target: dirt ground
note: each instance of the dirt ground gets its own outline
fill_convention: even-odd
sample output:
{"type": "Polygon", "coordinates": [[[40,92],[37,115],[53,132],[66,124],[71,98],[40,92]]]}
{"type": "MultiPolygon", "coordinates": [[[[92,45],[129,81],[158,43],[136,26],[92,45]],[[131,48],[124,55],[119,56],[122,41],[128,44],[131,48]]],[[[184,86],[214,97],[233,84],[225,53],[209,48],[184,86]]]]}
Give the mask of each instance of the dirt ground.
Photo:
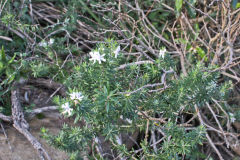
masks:
{"type": "MultiPolygon", "coordinates": [[[[2,123],[7,137],[7,139],[0,125],[0,160],[39,160],[38,154],[37,152],[24,136],[20,133],[12,126],[10,124],[2,123]]],[[[42,113],[41,119],[36,116],[30,120],[26,119],[30,126],[30,131],[33,136],[42,144],[44,148],[48,153],[52,160],[67,160],[68,158],[67,154],[49,145],[41,136],[40,130],[43,126],[48,129],[51,134],[57,134],[60,130],[63,123],[61,116],[58,111],[53,111],[47,112],[42,113]]],[[[21,94],[20,95],[20,100],[23,106],[28,106],[33,103],[36,106],[33,108],[39,108],[44,106],[48,106],[52,105],[51,99],[49,102],[49,98],[52,93],[47,90],[42,89],[27,85],[20,89],[21,94]]]]}
{"type": "MultiPolygon", "coordinates": [[[[0,160],[39,160],[37,152],[36,152],[32,146],[23,135],[20,134],[16,129],[11,126],[4,124],[5,131],[7,135],[8,139],[7,141],[6,138],[4,134],[0,128],[0,160]]],[[[62,151],[56,149],[56,148],[52,147],[47,144],[45,140],[40,137],[40,129],[43,127],[48,128],[51,133],[56,134],[57,134],[61,127],[60,118],[59,120],[60,116],[58,113],[51,112],[53,113],[44,113],[45,117],[42,119],[35,118],[30,121],[29,122],[30,128],[30,132],[31,132],[33,136],[35,136],[44,147],[47,151],[50,156],[53,160],[66,160],[68,159],[67,154],[62,151]]]]}

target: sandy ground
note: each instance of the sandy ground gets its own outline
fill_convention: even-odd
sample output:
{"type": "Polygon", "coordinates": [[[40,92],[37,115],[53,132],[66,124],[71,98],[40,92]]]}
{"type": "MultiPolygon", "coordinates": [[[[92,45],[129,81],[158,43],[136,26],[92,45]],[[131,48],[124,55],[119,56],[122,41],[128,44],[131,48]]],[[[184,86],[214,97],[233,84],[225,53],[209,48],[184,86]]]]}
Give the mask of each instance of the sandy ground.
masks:
{"type": "MultiPolygon", "coordinates": [[[[23,135],[20,134],[16,129],[11,126],[4,124],[5,131],[8,137],[8,141],[7,141],[5,136],[1,129],[0,130],[0,160],[39,160],[37,152],[36,152],[32,146],[23,135]]],[[[35,136],[44,147],[47,151],[50,156],[53,160],[63,160],[68,159],[67,154],[55,148],[48,145],[45,140],[40,137],[40,129],[43,127],[48,128],[51,133],[56,134],[57,134],[61,127],[61,124],[59,118],[60,115],[57,113],[47,113],[45,118],[41,119],[39,119],[35,118],[30,121],[29,120],[30,128],[30,132],[31,132],[33,136],[35,136]]]]}

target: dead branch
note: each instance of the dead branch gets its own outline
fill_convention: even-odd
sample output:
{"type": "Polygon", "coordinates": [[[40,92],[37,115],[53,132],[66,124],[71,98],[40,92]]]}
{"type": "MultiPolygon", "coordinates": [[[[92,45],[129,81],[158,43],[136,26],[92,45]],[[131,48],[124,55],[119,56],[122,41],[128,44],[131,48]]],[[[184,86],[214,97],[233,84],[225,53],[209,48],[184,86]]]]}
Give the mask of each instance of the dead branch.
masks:
{"type": "MultiPolygon", "coordinates": [[[[34,109],[30,112],[24,113],[24,114],[26,117],[26,119],[30,119],[34,117],[36,115],[44,112],[55,111],[58,109],[58,106],[45,106],[47,107],[43,107],[35,109],[34,109]]],[[[13,123],[13,120],[11,116],[7,116],[1,113],[0,114],[0,119],[4,121],[9,123],[13,123]]]]}
{"type": "MultiPolygon", "coordinates": [[[[217,154],[220,160],[224,160],[218,149],[216,147],[209,135],[210,134],[206,133],[206,136],[210,145],[214,150],[217,154]]],[[[194,106],[198,116],[199,120],[201,124],[201,125],[205,126],[205,124],[202,118],[198,108],[196,104],[195,106],[194,106]]]]}
{"type": "Polygon", "coordinates": [[[60,107],[57,106],[45,106],[47,107],[43,107],[35,109],[28,113],[27,116],[28,118],[32,118],[36,115],[44,112],[55,111],[60,107]]]}
{"type": "Polygon", "coordinates": [[[29,131],[29,125],[26,120],[25,120],[23,111],[21,105],[19,101],[19,84],[15,83],[14,86],[13,90],[11,92],[12,110],[13,125],[20,133],[24,135],[27,139],[33,146],[37,151],[39,155],[40,159],[45,160],[45,159],[50,160],[52,160],[46,151],[38,141],[29,131]]]}
{"type": "Polygon", "coordinates": [[[0,114],[0,119],[7,122],[12,122],[12,120],[11,116],[7,116],[1,113],[0,114]]]}

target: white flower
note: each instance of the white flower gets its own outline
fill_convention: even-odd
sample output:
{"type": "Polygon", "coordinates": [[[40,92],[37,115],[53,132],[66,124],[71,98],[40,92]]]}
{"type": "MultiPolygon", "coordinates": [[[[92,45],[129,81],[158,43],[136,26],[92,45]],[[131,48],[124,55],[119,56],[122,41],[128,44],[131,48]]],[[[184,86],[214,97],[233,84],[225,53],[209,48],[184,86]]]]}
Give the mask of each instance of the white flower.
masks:
{"type": "Polygon", "coordinates": [[[70,106],[68,102],[64,104],[63,103],[61,107],[64,111],[63,110],[62,114],[66,114],[67,112],[68,115],[72,115],[71,114],[73,110],[74,109],[70,108],[70,106]]]}
{"type": "Polygon", "coordinates": [[[115,137],[118,144],[121,145],[122,145],[122,139],[118,136],[116,135],[115,137]]]}
{"type": "Polygon", "coordinates": [[[47,42],[44,40],[39,43],[39,46],[42,47],[46,48],[47,46],[51,46],[53,44],[55,40],[52,38],[50,38],[49,42],[47,42]]]}
{"type": "Polygon", "coordinates": [[[94,137],[94,140],[98,145],[99,141],[100,141],[98,137],[96,137],[95,139],[94,137]]]}
{"type": "Polygon", "coordinates": [[[119,45],[114,52],[115,56],[116,59],[121,49],[119,45]]]}
{"type": "Polygon", "coordinates": [[[72,92],[72,93],[68,95],[70,95],[70,99],[75,100],[79,100],[80,102],[83,98],[84,97],[81,92],[72,92]]]}
{"type": "Polygon", "coordinates": [[[90,52],[91,60],[90,58],[91,62],[93,59],[94,63],[97,61],[99,62],[100,65],[102,60],[103,61],[104,61],[105,63],[106,59],[104,59],[105,54],[101,55],[98,51],[92,51],[94,52],[90,52]]]}
{"type": "Polygon", "coordinates": [[[123,119],[123,115],[120,115],[120,117],[122,120],[126,120],[129,124],[132,124],[132,120],[128,119],[130,118],[123,119]]]}
{"type": "Polygon", "coordinates": [[[162,48],[164,49],[160,49],[159,56],[163,58],[165,57],[166,49],[167,48],[162,48]]]}
{"type": "Polygon", "coordinates": [[[131,124],[132,124],[132,120],[128,118],[126,118],[126,121],[131,124]]]}
{"type": "Polygon", "coordinates": [[[229,112],[229,117],[232,123],[235,122],[236,118],[235,119],[234,114],[230,113],[229,112]]]}
{"type": "Polygon", "coordinates": [[[41,47],[45,47],[43,48],[47,47],[47,42],[45,41],[43,41],[39,43],[40,48],[41,47]]]}
{"type": "Polygon", "coordinates": [[[51,38],[50,37],[50,41],[49,39],[48,45],[52,45],[53,44],[55,40],[51,38]]]}

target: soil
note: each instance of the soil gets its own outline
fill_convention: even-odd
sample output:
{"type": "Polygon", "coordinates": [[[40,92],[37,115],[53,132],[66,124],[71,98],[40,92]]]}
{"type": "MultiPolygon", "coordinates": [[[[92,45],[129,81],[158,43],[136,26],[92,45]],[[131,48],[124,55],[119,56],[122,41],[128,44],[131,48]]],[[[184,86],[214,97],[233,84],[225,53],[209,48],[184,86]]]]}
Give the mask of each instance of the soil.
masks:
{"type": "MultiPolygon", "coordinates": [[[[0,160],[38,160],[40,159],[37,152],[26,138],[20,133],[10,124],[5,123],[1,122],[3,126],[6,135],[6,137],[0,125],[0,160]]],[[[41,138],[40,128],[44,127],[49,130],[50,134],[57,134],[60,130],[62,126],[63,122],[62,117],[58,111],[49,112],[41,113],[41,116],[37,116],[31,119],[26,119],[30,126],[30,131],[33,136],[42,144],[44,148],[48,153],[52,160],[65,160],[69,158],[66,153],[55,148],[51,146],[47,143],[45,139],[41,138]],[[37,117],[42,117],[38,119],[37,117]]],[[[53,92],[48,90],[28,85],[24,85],[20,90],[21,94],[19,98],[25,110],[29,107],[33,106],[32,109],[53,105],[51,101],[50,96],[53,92]]]]}
{"type": "MultiPolygon", "coordinates": [[[[0,160],[39,160],[38,154],[37,153],[32,146],[23,135],[18,132],[14,127],[8,125],[4,125],[5,131],[7,135],[8,139],[7,140],[3,132],[0,132],[0,160]]],[[[68,158],[67,154],[51,146],[42,138],[41,137],[40,129],[43,127],[47,128],[52,134],[57,134],[61,128],[61,124],[59,119],[60,115],[57,113],[44,113],[45,117],[42,119],[35,118],[30,121],[29,120],[30,130],[31,134],[36,137],[46,150],[50,156],[53,160],[63,160],[68,159],[68,158]]]]}

